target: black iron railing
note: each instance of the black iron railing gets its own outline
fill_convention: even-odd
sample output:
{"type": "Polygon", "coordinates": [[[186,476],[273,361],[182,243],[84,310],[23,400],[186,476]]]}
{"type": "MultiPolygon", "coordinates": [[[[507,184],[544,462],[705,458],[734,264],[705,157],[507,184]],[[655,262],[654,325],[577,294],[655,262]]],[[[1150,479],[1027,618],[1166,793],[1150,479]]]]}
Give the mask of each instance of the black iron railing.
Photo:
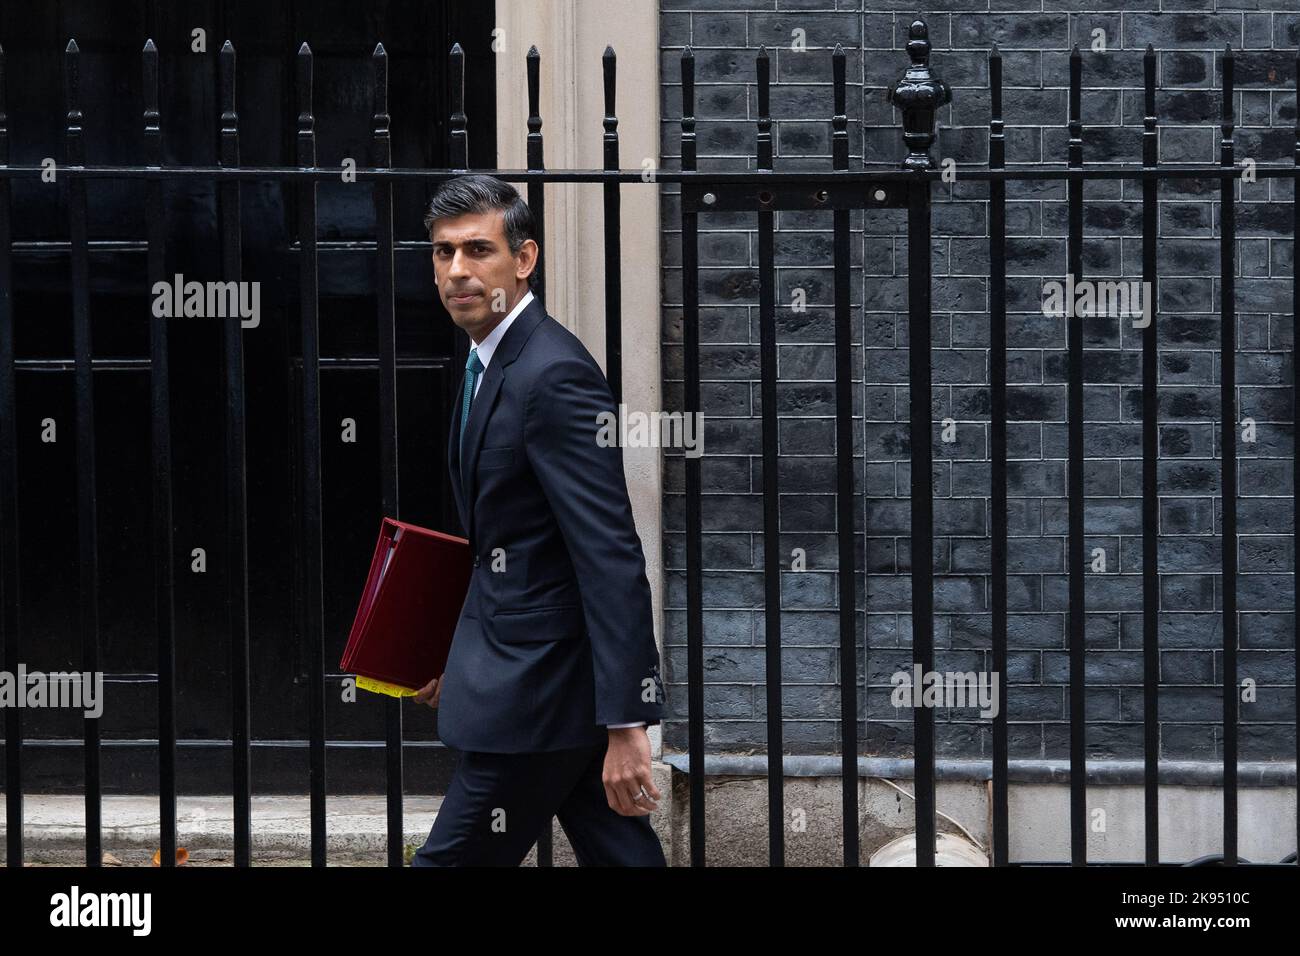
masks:
{"type": "MultiPolygon", "coordinates": [[[[835,219],[836,404],[843,825],[844,864],[857,866],[857,700],[847,676],[856,673],[853,539],[847,215],[851,208],[906,208],[908,246],[912,657],[926,674],[934,663],[934,542],[931,386],[931,184],[942,177],[929,153],[935,138],[935,112],[952,94],[929,67],[930,44],[923,20],[910,26],[907,48],[912,63],[890,95],[903,117],[904,169],[870,166],[865,173],[847,173],[843,49],[834,51],[834,171],[818,173],[695,174],[693,53],[682,53],[682,216],[685,376],[685,408],[700,409],[698,217],[709,212],[755,211],[759,236],[765,578],[770,862],[784,862],[779,611],[778,491],[775,462],[775,382],[770,237],[774,211],[827,209],[835,219]]],[[[1234,243],[1233,182],[1246,173],[1233,159],[1233,53],[1226,48],[1221,58],[1223,114],[1220,166],[1163,165],[1158,162],[1154,48],[1148,46],[1144,59],[1145,109],[1142,164],[1085,167],[1081,116],[1082,60],[1077,46],[1070,55],[1068,149],[1065,165],[1007,169],[1002,108],[1002,58],[995,46],[989,53],[991,105],[988,168],[961,168],[962,180],[989,182],[990,232],[989,259],[991,348],[992,664],[1002,706],[993,721],[992,806],[994,865],[1009,865],[1007,701],[1008,549],[1007,468],[1006,182],[1021,180],[1063,180],[1067,183],[1067,269],[1077,282],[1083,275],[1083,206],[1085,181],[1109,179],[1141,180],[1143,201],[1143,278],[1154,296],[1159,181],[1217,178],[1221,185],[1221,399],[1223,519],[1223,862],[1238,863],[1236,532],[1234,243]]],[[[1067,323],[1068,498],[1069,804],[1070,864],[1086,864],[1085,619],[1083,328],[1078,318],[1067,323]]],[[[1160,863],[1158,807],[1159,765],[1159,632],[1156,322],[1150,322],[1142,334],[1143,558],[1143,675],[1145,864],[1160,863]]],[[[704,764],[700,460],[685,460],[689,731],[690,767],[704,764]]],[[[917,864],[935,863],[935,742],[933,710],[919,706],[914,716],[917,864]]],[[[758,93],[757,152],[759,170],[770,170],[767,54],[760,50],[755,64],[758,93]]],[[[1252,165],[1256,177],[1295,179],[1300,165],[1300,118],[1294,166],[1252,165]]],[[[691,773],[691,822],[704,819],[704,774],[691,773]]],[[[705,861],[705,830],[691,826],[691,859],[698,866],[705,861]]]]}
{"type": "MultiPolygon", "coordinates": [[[[784,863],[774,214],[781,210],[830,211],[833,227],[837,512],[844,865],[859,864],[849,213],[854,209],[906,210],[908,236],[913,661],[928,673],[934,662],[934,514],[931,481],[931,185],[940,177],[931,156],[937,112],[951,93],[930,68],[930,44],[921,21],[912,24],[907,48],[911,63],[890,96],[902,114],[903,163],[849,170],[844,51],[833,54],[832,168],[824,171],[774,171],[765,50],[758,57],[757,170],[702,172],[696,169],[694,53],[682,54],[681,170],[657,170],[650,181],[680,184],[683,274],[684,412],[700,413],[699,218],[712,212],[755,212],[758,230],[769,848],[771,864],[784,863]]],[[[297,189],[303,362],[301,532],[308,640],[312,864],[326,862],[326,672],[323,644],[318,281],[316,265],[317,185],[338,179],[339,170],[318,168],[312,110],[312,50],[298,50],[297,166],[241,166],[234,46],[220,49],[220,166],[163,166],[158,52],[151,40],[143,50],[143,166],[87,166],[80,108],[80,51],[69,42],[64,69],[67,94],[66,165],[59,173],[68,197],[75,363],[77,495],[82,661],[87,672],[100,670],[87,193],[97,180],[145,180],[149,282],[164,279],[165,234],[162,184],[168,180],[215,182],[219,197],[222,279],[237,282],[241,273],[240,183],[257,179],[292,184],[297,189]]],[[[1175,179],[1219,179],[1221,202],[1223,538],[1235,541],[1232,53],[1221,57],[1224,112],[1220,166],[1159,165],[1156,151],[1155,51],[1146,52],[1143,161],[1136,165],[1085,166],[1078,49],[1070,56],[1069,149],[1063,165],[1007,169],[999,53],[990,51],[990,150],[987,168],[963,168],[963,179],[989,182],[993,669],[1006,702],[1008,584],[1006,182],[1065,180],[1068,202],[1067,269],[1078,280],[1083,274],[1084,183],[1105,178],[1143,183],[1143,277],[1155,289],[1158,183],[1175,179]]],[[[355,169],[356,181],[371,183],[375,217],[382,497],[386,514],[398,513],[394,334],[394,182],[440,181],[468,171],[463,51],[452,47],[451,169],[391,168],[386,54],[375,48],[372,166],[355,169]]],[[[248,552],[243,358],[238,315],[223,321],[235,865],[251,864],[248,552]]],[[[149,351],[162,865],[176,858],[176,680],[167,319],[153,318],[149,351]]],[[[538,93],[540,56],[528,51],[528,169],[488,171],[524,184],[538,225],[544,221],[546,183],[602,183],[604,193],[606,366],[615,401],[622,401],[619,217],[621,185],[647,182],[644,171],[619,169],[614,52],[604,54],[604,169],[545,170],[538,93]]],[[[1070,864],[1085,864],[1083,334],[1079,320],[1067,324],[1070,864]]],[[[5,662],[16,662],[24,649],[18,627],[18,534],[10,184],[43,168],[10,164],[0,49],[0,624],[5,662]]],[[[701,459],[687,455],[685,467],[690,858],[694,866],[706,863],[701,459]]],[[[1159,862],[1157,483],[1144,482],[1143,533],[1145,863],[1159,862]]],[[[1236,548],[1223,547],[1224,862],[1237,862],[1236,548]]],[[[933,865],[935,859],[935,730],[932,710],[915,711],[917,865],[933,865]]],[[[21,866],[24,854],[22,712],[5,710],[7,863],[21,866]]],[[[389,865],[402,865],[402,712],[394,699],[385,707],[389,865]]],[[[1005,702],[993,722],[992,792],[994,865],[1008,865],[1008,731],[1005,702]]],[[[1158,443],[1155,322],[1142,332],[1143,475],[1154,476],[1158,443]]],[[[88,718],[84,738],[88,865],[99,865],[101,849],[100,731],[88,718]]],[[[1295,178],[1300,167],[1300,119],[1294,166],[1254,166],[1256,178],[1295,178]]],[[[550,864],[550,828],[541,837],[538,862],[550,864]]]]}

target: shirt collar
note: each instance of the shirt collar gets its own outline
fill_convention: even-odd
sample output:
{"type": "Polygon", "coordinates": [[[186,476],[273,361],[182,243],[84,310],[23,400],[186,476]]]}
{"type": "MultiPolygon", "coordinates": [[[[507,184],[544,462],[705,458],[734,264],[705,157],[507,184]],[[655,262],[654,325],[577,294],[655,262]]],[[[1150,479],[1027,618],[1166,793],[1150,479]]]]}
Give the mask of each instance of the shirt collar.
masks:
{"type": "Polygon", "coordinates": [[[492,356],[509,326],[534,298],[533,293],[529,289],[507,316],[500,322],[496,326],[483,341],[476,346],[476,353],[485,370],[488,365],[492,356]]]}

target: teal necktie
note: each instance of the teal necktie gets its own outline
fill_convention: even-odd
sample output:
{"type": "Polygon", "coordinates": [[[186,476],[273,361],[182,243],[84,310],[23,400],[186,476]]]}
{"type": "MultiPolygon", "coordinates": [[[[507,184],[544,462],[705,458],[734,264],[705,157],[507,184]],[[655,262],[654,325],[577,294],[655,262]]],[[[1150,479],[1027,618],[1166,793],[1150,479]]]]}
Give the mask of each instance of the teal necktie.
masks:
{"type": "Polygon", "coordinates": [[[465,386],[463,395],[460,428],[460,447],[463,460],[463,445],[466,426],[478,376],[482,372],[484,367],[478,357],[476,347],[470,350],[466,366],[465,386]]]}

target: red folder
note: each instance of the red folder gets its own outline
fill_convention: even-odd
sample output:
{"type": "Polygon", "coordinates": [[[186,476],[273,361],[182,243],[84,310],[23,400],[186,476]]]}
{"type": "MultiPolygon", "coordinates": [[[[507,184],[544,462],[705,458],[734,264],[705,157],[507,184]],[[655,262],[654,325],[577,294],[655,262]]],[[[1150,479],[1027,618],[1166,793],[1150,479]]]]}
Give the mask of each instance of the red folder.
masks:
{"type": "Polygon", "coordinates": [[[384,517],[368,575],[340,666],[341,670],[367,680],[358,680],[358,686],[395,696],[406,696],[443,673],[473,569],[467,539],[384,517]]]}

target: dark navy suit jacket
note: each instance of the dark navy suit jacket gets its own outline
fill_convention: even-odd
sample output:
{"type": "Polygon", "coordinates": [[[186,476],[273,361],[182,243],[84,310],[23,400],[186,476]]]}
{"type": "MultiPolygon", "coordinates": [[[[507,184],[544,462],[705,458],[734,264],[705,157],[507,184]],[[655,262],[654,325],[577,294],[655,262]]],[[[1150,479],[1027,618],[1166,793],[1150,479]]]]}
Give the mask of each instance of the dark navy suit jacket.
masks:
{"type": "Polygon", "coordinates": [[[616,413],[612,394],[598,364],[577,337],[553,319],[535,297],[514,319],[495,349],[472,402],[464,440],[464,468],[460,456],[460,401],[454,402],[448,458],[456,501],[475,564],[447,663],[438,710],[438,733],[443,742],[459,750],[507,753],[540,752],[605,742],[608,724],[660,721],[664,699],[644,557],[632,516],[617,429],[611,429],[615,442],[601,446],[599,412],[616,413]]]}

